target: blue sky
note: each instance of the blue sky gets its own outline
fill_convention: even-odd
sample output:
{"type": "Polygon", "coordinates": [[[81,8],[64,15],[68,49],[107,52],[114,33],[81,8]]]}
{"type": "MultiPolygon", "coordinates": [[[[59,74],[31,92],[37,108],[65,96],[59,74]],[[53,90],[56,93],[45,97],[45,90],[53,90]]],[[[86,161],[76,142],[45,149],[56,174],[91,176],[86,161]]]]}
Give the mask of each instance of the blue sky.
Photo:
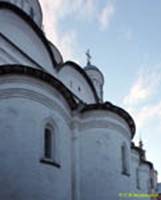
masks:
{"type": "Polygon", "coordinates": [[[104,96],[105,100],[113,103],[126,109],[133,117],[136,123],[137,128],[135,142],[138,143],[139,138],[142,137],[147,154],[147,159],[154,162],[156,168],[159,173],[159,180],[161,181],[161,95],[161,11],[161,1],[133,0],[53,0],[40,0],[44,13],[44,29],[49,39],[56,45],[63,55],[65,60],[73,60],[77,62],[83,67],[86,63],[86,58],[85,53],[88,48],[91,50],[92,60],[92,64],[96,65],[103,73],[105,77],[104,96]]]}

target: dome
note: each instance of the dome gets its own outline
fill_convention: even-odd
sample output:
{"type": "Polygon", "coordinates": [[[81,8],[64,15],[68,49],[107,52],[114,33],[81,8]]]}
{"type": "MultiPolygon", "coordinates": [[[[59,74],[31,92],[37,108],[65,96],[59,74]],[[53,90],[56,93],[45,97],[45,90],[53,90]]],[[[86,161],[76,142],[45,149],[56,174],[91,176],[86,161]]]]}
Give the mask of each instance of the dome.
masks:
{"type": "Polygon", "coordinates": [[[86,66],[84,67],[84,71],[85,70],[87,74],[91,74],[91,72],[94,76],[94,73],[96,77],[97,75],[97,79],[99,79],[103,86],[104,84],[104,77],[102,73],[99,69],[99,68],[92,64],[90,63],[92,62],[88,61],[86,66]]]}
{"type": "Polygon", "coordinates": [[[88,50],[86,54],[87,56],[87,64],[84,68],[85,71],[89,77],[92,81],[97,93],[98,97],[99,97],[99,101],[102,102],[103,100],[103,89],[104,81],[104,77],[102,73],[96,66],[91,64],[91,56],[89,50],[88,50]]]}
{"type": "Polygon", "coordinates": [[[86,70],[95,70],[100,71],[97,67],[91,64],[89,64],[85,67],[83,68],[86,70]]]}
{"type": "Polygon", "coordinates": [[[104,77],[101,71],[95,66],[90,63],[88,63],[87,66],[84,67],[84,69],[87,73],[88,70],[92,70],[97,72],[95,73],[99,73],[102,79],[103,84],[104,82],[104,77]]]}
{"type": "Polygon", "coordinates": [[[0,2],[5,2],[10,3],[16,6],[22,10],[29,16],[31,17],[36,24],[40,27],[42,26],[42,13],[39,1],[37,0],[0,0],[0,2]]]}

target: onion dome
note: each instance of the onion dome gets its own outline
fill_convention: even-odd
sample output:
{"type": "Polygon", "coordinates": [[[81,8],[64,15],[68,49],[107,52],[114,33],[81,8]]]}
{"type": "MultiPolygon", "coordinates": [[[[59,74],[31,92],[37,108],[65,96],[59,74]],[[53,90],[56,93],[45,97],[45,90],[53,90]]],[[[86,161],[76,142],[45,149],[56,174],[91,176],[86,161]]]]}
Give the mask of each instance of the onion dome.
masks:
{"type": "Polygon", "coordinates": [[[100,102],[103,102],[103,89],[104,81],[104,77],[101,71],[95,66],[91,64],[91,56],[89,50],[88,50],[86,54],[87,56],[87,63],[85,67],[84,68],[84,69],[91,80],[95,88],[100,102]]]}

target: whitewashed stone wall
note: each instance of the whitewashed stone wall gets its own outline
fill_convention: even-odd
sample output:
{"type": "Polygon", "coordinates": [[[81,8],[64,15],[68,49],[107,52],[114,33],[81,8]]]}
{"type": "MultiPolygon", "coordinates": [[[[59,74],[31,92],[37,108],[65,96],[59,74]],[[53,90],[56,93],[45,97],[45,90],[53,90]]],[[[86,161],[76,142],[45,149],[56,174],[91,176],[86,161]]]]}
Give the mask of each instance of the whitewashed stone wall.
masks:
{"type": "MultiPolygon", "coordinates": [[[[34,65],[30,65],[30,66],[35,67],[35,65],[40,68],[40,67],[45,71],[52,74],[53,75],[56,73],[49,53],[43,41],[42,40],[34,30],[19,16],[12,12],[13,11],[2,9],[4,10],[0,10],[0,23],[2,28],[0,29],[0,33],[4,35],[9,41],[19,49],[25,54],[31,59],[34,61],[34,65]]],[[[20,57],[16,52],[12,52],[12,54],[14,58],[19,60],[22,55],[20,57]]],[[[1,49],[5,49],[7,47],[3,45],[0,46],[1,49]]],[[[14,65],[15,61],[11,61],[14,59],[10,59],[9,63],[13,63],[14,65]]],[[[9,56],[11,56],[9,52],[12,50],[8,49],[7,54],[9,54],[9,56]]],[[[24,64],[24,59],[22,63],[20,64],[24,64]]],[[[7,58],[3,56],[3,59],[7,58]]],[[[31,60],[30,63],[32,63],[31,60]]],[[[28,63],[27,61],[26,64],[28,63]]]]}
{"type": "MultiPolygon", "coordinates": [[[[127,123],[123,118],[113,112],[100,110],[88,111],[81,113],[77,110],[72,112],[67,102],[59,91],[42,81],[23,75],[7,75],[5,76],[0,76],[0,131],[1,138],[0,145],[0,199],[5,200],[113,200],[119,200],[119,193],[149,193],[149,182],[152,175],[148,163],[140,164],[139,156],[138,152],[131,150],[131,132],[127,123]],[[61,168],[40,162],[44,152],[44,133],[45,125],[49,122],[54,126],[56,133],[56,160],[61,168]],[[129,170],[129,175],[122,174],[122,163],[121,148],[124,143],[127,147],[129,170]],[[136,186],[136,169],[139,169],[140,185],[140,190],[136,186]]],[[[88,104],[96,102],[92,89],[80,72],[69,66],[65,66],[60,71],[53,63],[47,49],[39,36],[21,17],[6,9],[0,11],[0,23],[2,28],[0,30],[0,65],[9,64],[21,64],[45,71],[56,77],[76,96],[88,104]],[[8,40],[3,37],[4,35],[8,40]]],[[[89,76],[93,81],[99,97],[102,98],[103,77],[99,74],[92,72],[89,76]]],[[[56,48],[50,44],[57,63],[62,64],[63,60],[56,48]]],[[[15,5],[20,6],[19,1],[13,1],[15,5]]],[[[31,1],[27,1],[32,5],[31,1]]]]}
{"type": "Polygon", "coordinates": [[[39,2],[36,0],[0,0],[1,3],[1,1],[10,3],[16,6],[22,10],[29,16],[30,16],[37,25],[41,28],[42,24],[42,13],[39,2]],[[31,16],[31,15],[31,10],[32,8],[33,16],[31,16]]]}
{"type": "Polygon", "coordinates": [[[78,71],[68,64],[67,63],[59,72],[58,77],[70,91],[79,98],[86,103],[90,104],[91,103],[95,103],[96,101],[92,90],[87,81],[79,71],[78,71]]]}
{"type": "Polygon", "coordinates": [[[130,155],[130,131],[127,127],[126,122],[123,122],[121,118],[117,115],[109,112],[99,111],[91,111],[83,114],[76,120],[78,129],[77,136],[75,140],[79,146],[78,150],[78,154],[79,160],[77,164],[78,166],[77,170],[80,175],[78,186],[79,194],[79,199],[83,200],[96,199],[106,200],[107,199],[111,199],[115,200],[119,198],[118,196],[120,192],[126,192],[130,191],[130,177],[128,176],[122,175],[121,150],[122,143],[126,143],[129,150],[129,161],[131,164],[130,155]]]}
{"type": "Polygon", "coordinates": [[[1,162],[0,171],[0,199],[11,200],[28,200],[26,199],[35,200],[49,200],[53,199],[58,200],[67,200],[71,199],[71,152],[70,123],[71,119],[70,110],[67,104],[61,95],[55,89],[40,81],[25,77],[11,76],[0,77],[0,127],[1,125],[0,133],[1,137],[0,148],[0,158],[1,162]],[[45,124],[49,122],[53,124],[56,131],[57,141],[57,147],[56,151],[57,155],[57,162],[62,166],[59,168],[51,165],[40,163],[40,159],[43,157],[44,145],[44,132],[45,124]]]}

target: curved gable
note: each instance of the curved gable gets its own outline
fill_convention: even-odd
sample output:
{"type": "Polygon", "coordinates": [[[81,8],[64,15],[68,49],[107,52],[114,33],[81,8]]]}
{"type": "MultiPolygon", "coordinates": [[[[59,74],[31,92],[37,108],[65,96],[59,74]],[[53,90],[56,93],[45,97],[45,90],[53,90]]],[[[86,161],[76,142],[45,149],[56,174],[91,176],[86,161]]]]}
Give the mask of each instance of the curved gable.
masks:
{"type": "Polygon", "coordinates": [[[81,67],[75,63],[70,61],[68,61],[62,65],[59,70],[58,75],[59,79],[80,99],[86,103],[93,103],[98,102],[98,98],[94,87],[91,81],[87,75],[81,67]]]}
{"type": "Polygon", "coordinates": [[[49,44],[53,53],[55,57],[55,59],[58,65],[62,64],[63,62],[63,58],[60,52],[54,44],[52,44],[49,40],[49,44]]]}
{"type": "Polygon", "coordinates": [[[1,34],[2,34],[9,40],[25,53],[27,56],[31,58],[40,65],[44,68],[44,70],[49,72],[53,74],[54,73],[54,69],[56,66],[56,61],[53,54],[49,44],[45,37],[43,33],[28,15],[15,6],[8,3],[2,2],[0,2],[0,14],[1,34]]]}

